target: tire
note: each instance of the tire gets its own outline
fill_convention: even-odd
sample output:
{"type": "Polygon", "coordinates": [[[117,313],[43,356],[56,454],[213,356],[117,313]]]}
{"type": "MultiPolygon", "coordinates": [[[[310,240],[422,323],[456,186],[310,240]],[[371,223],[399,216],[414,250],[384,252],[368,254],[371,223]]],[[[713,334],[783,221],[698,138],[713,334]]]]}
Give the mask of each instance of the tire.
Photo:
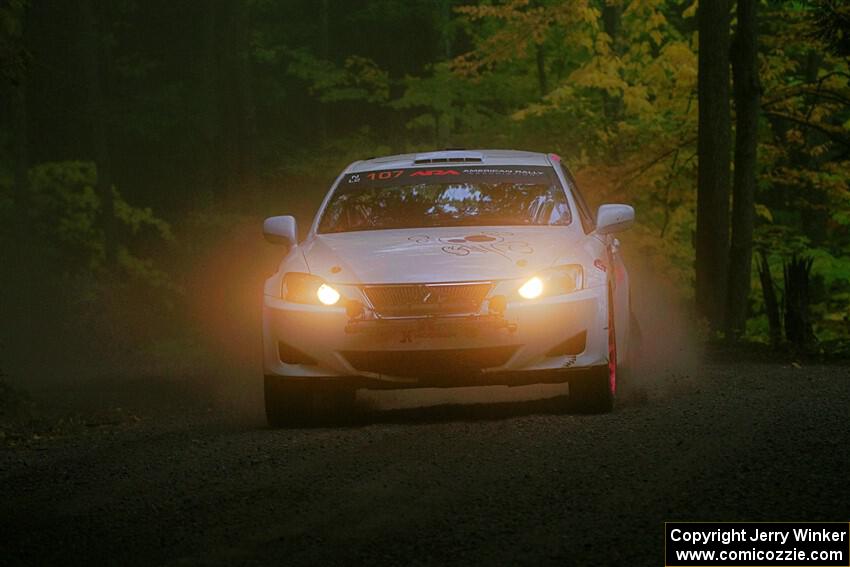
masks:
{"type": "Polygon", "coordinates": [[[307,379],[295,379],[279,376],[265,376],[264,391],[266,416],[268,424],[274,428],[293,426],[315,426],[338,425],[344,423],[350,419],[354,405],[355,393],[353,389],[333,381],[311,381],[307,379]]]}
{"type": "Polygon", "coordinates": [[[618,372],[615,328],[614,324],[613,291],[609,285],[608,292],[608,365],[592,368],[586,373],[571,380],[569,384],[570,389],[569,393],[571,404],[579,410],[585,413],[610,413],[614,408],[618,382],[618,372]]]}

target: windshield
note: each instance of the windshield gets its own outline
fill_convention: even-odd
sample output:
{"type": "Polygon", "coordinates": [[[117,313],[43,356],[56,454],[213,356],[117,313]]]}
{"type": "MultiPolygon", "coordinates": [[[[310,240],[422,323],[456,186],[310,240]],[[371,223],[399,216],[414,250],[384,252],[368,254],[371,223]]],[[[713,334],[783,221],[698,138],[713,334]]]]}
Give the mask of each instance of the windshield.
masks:
{"type": "Polygon", "coordinates": [[[445,226],[566,225],[572,221],[565,193],[551,167],[535,166],[513,167],[482,167],[396,169],[347,174],[341,181],[324,211],[318,231],[322,233],[445,226]]]}

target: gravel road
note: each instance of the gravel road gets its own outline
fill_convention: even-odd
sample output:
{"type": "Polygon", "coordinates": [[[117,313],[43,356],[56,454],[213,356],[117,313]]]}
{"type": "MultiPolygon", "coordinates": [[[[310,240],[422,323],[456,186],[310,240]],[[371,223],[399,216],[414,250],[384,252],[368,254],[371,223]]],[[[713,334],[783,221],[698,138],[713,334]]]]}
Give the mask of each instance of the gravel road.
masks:
{"type": "Polygon", "coordinates": [[[450,564],[662,565],[664,520],[850,520],[850,367],[743,363],[702,363],[694,372],[643,386],[612,415],[580,415],[561,410],[551,401],[375,412],[368,423],[333,429],[268,430],[256,415],[221,410],[179,388],[161,398],[127,395],[120,410],[113,407],[121,396],[100,399],[112,412],[68,434],[0,450],[0,562],[7,564],[219,565],[450,564]]]}

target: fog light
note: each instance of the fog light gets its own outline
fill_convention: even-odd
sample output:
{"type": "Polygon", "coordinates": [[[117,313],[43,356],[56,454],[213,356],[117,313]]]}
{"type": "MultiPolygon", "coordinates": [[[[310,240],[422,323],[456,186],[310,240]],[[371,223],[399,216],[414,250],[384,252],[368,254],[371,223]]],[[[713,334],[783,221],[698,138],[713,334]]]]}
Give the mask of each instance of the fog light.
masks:
{"type": "Polygon", "coordinates": [[[583,330],[554,347],[546,353],[546,356],[551,357],[570,355],[578,355],[585,351],[586,345],[587,331],[583,330]]]}
{"type": "Polygon", "coordinates": [[[543,291],[543,281],[537,276],[531,278],[527,281],[519,288],[518,292],[524,299],[534,299],[540,296],[543,291]]]}
{"type": "Polygon", "coordinates": [[[292,346],[283,342],[279,342],[278,345],[280,359],[282,363],[297,365],[316,365],[316,360],[292,346]]]}

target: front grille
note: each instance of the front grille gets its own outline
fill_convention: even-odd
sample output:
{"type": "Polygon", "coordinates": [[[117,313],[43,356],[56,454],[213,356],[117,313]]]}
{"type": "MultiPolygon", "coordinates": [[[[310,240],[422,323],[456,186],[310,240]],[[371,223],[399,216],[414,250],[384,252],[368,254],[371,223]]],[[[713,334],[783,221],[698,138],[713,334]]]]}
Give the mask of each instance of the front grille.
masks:
{"type": "Polygon", "coordinates": [[[469,314],[477,312],[482,302],[492,287],[491,282],[479,282],[475,283],[390,285],[366,286],[362,289],[378,316],[393,317],[413,317],[417,316],[469,314]]]}
{"type": "Polygon", "coordinates": [[[404,377],[442,377],[463,374],[477,373],[483,369],[501,366],[507,363],[518,347],[514,345],[505,346],[461,349],[382,351],[345,351],[341,353],[352,366],[359,371],[370,372],[385,375],[404,377]]]}

